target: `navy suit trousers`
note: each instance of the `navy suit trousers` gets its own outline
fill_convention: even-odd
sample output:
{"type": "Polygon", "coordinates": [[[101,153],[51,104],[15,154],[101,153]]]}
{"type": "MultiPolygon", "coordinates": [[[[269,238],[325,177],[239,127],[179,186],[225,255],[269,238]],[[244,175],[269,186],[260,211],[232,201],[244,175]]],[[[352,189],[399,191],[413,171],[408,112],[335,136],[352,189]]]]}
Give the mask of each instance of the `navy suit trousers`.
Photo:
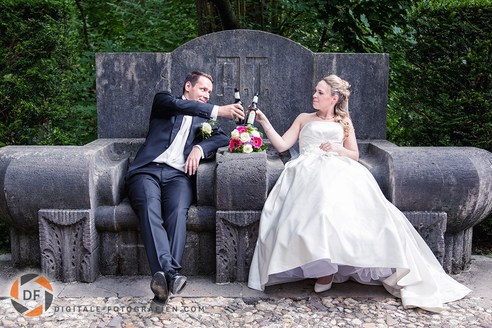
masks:
{"type": "Polygon", "coordinates": [[[150,163],[144,166],[134,170],[128,178],[127,182],[127,188],[131,205],[140,220],[141,233],[152,275],[158,271],[177,271],[181,269],[180,263],[186,242],[186,223],[188,210],[193,200],[192,183],[190,177],[183,172],[164,164],[150,163]]]}

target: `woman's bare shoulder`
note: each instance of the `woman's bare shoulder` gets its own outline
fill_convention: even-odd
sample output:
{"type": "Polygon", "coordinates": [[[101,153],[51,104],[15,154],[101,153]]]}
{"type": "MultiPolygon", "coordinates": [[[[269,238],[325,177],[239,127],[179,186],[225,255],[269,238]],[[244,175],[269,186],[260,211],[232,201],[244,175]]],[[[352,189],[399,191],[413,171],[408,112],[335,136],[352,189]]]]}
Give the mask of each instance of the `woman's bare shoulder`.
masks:
{"type": "Polygon", "coordinates": [[[302,113],[297,116],[296,121],[299,125],[300,129],[302,129],[302,127],[308,123],[313,121],[316,118],[315,113],[302,113]]]}

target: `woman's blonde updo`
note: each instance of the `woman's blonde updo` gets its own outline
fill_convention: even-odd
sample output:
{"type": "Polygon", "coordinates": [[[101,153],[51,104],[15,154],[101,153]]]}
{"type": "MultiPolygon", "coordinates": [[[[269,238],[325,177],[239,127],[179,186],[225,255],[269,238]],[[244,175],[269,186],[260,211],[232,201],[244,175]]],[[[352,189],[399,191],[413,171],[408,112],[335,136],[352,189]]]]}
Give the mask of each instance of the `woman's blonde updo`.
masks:
{"type": "Polygon", "coordinates": [[[331,89],[331,96],[338,95],[338,100],[335,106],[334,111],[335,117],[335,121],[340,123],[343,127],[344,131],[344,140],[347,138],[350,132],[350,127],[349,122],[350,118],[347,105],[350,94],[350,91],[347,89],[351,86],[347,81],[343,80],[335,75],[330,75],[321,80],[328,84],[331,89]]]}

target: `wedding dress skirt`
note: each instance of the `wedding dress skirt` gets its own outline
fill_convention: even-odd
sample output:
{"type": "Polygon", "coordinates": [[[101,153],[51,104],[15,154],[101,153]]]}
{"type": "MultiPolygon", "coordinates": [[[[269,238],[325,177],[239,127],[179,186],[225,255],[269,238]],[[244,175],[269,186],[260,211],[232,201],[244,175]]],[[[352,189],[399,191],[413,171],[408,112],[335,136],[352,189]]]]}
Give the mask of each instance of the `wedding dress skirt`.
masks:
{"type": "Polygon", "coordinates": [[[303,127],[299,135],[300,156],[286,164],[285,168],[267,199],[262,212],[258,238],[249,274],[248,287],[263,291],[265,286],[334,274],[334,283],[344,282],[351,278],[363,284],[381,284],[393,295],[401,298],[404,308],[418,307],[435,312],[441,311],[443,303],[461,299],[471,291],[447,275],[427,245],[403,214],[385,197],[371,173],[358,162],[334,153],[328,153],[318,149],[321,143],[328,140],[342,144],[343,128],[338,122],[310,122],[303,127]]]}

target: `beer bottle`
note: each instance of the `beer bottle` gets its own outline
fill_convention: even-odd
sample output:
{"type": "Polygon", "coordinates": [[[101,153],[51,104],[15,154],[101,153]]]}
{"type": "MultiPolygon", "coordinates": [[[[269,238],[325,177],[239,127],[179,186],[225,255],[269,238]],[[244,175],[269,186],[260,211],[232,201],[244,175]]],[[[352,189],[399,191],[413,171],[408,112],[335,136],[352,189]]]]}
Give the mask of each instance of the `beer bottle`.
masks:
{"type": "Polygon", "coordinates": [[[247,117],[247,122],[245,122],[249,125],[253,125],[255,121],[256,115],[257,106],[258,98],[258,94],[257,92],[253,98],[253,100],[251,106],[249,107],[249,111],[247,117]]]}
{"type": "MultiPolygon", "coordinates": [[[[240,99],[240,93],[238,88],[235,88],[235,103],[242,105],[242,103],[240,99]]],[[[236,125],[243,125],[246,118],[245,116],[244,119],[239,118],[241,117],[236,117],[235,120],[236,125]]],[[[243,115],[244,113],[244,108],[243,110],[243,115]]]]}

